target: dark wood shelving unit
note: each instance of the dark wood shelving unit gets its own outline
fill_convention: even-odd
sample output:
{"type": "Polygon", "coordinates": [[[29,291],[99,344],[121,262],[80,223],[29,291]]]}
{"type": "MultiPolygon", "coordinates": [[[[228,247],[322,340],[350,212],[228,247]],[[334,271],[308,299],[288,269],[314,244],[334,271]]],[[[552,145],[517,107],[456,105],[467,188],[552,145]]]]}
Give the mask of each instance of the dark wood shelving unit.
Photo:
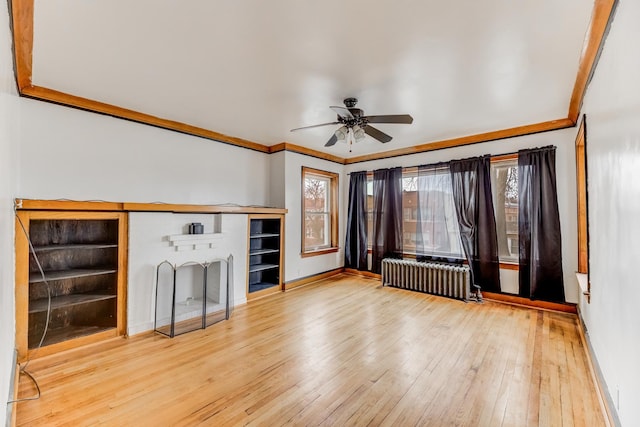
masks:
{"type": "Polygon", "coordinates": [[[44,355],[124,334],[124,289],[126,245],[126,213],[108,212],[19,211],[18,216],[28,235],[17,224],[16,233],[16,314],[17,344],[20,361],[31,355],[44,355]],[[34,249],[30,250],[29,239],[34,249]]]}
{"type": "Polygon", "coordinates": [[[283,238],[283,215],[250,215],[249,220],[249,241],[247,298],[251,299],[282,290],[283,238]]]}

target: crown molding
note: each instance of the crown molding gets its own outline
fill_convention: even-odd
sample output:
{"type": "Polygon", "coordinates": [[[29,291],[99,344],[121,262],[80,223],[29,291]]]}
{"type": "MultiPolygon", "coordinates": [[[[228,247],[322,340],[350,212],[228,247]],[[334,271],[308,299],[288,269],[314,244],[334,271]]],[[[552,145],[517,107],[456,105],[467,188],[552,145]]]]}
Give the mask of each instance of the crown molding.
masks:
{"type": "Polygon", "coordinates": [[[607,35],[613,18],[618,1],[616,0],[596,0],[595,2],[590,21],[584,40],[576,79],[571,97],[568,114],[568,118],[575,124],[577,123],[588,84],[595,70],[607,35]]]}

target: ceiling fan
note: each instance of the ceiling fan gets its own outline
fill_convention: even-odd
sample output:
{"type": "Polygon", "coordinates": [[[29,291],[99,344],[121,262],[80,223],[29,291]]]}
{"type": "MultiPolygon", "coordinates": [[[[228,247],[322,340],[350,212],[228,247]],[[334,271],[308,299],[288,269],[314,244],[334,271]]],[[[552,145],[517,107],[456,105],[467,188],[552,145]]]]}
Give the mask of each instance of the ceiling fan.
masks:
{"type": "Polygon", "coordinates": [[[335,131],[325,145],[326,147],[333,146],[339,140],[346,140],[350,130],[353,137],[356,141],[364,138],[365,134],[383,143],[391,141],[392,137],[369,124],[374,123],[409,124],[413,123],[413,118],[409,114],[395,115],[377,115],[365,116],[363,110],[355,107],[359,100],[350,97],[343,100],[345,107],[335,106],[330,106],[330,109],[337,113],[337,121],[292,129],[290,130],[293,131],[331,125],[341,124],[342,126],[335,131]]]}

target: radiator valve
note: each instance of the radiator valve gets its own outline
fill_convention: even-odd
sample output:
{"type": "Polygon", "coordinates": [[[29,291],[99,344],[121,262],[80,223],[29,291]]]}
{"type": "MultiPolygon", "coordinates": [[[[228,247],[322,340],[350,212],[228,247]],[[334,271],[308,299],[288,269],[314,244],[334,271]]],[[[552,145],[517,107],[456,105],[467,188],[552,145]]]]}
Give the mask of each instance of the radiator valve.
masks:
{"type": "Polygon", "coordinates": [[[475,289],[475,293],[474,293],[476,301],[476,302],[481,303],[483,302],[483,300],[481,292],[481,287],[477,285],[474,284],[473,286],[475,289]]]}

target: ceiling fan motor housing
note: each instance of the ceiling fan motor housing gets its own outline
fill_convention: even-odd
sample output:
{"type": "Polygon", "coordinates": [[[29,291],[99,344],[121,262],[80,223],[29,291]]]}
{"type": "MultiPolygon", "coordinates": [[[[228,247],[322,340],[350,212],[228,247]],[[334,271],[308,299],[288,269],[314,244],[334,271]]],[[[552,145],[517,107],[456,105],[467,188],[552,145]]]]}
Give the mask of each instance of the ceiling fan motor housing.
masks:
{"type": "Polygon", "coordinates": [[[344,103],[347,108],[354,108],[358,101],[357,98],[351,97],[350,97],[343,100],[344,103]]]}

